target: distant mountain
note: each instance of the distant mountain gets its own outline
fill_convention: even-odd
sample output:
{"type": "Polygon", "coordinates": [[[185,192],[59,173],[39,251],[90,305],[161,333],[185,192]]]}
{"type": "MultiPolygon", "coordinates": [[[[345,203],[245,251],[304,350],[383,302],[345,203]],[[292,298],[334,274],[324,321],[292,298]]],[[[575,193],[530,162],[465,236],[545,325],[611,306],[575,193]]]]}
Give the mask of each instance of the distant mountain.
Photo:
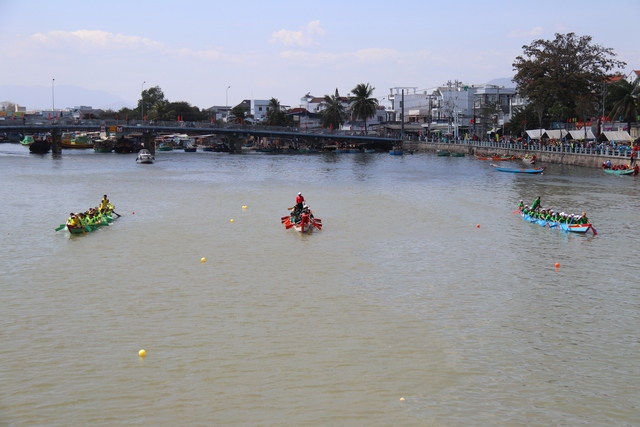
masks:
{"type": "Polygon", "coordinates": [[[77,106],[88,106],[93,108],[106,110],[109,109],[116,111],[124,107],[131,108],[135,108],[137,104],[124,100],[117,96],[101,90],[90,90],[78,86],[66,85],[55,85],[52,92],[52,87],[38,86],[26,86],[0,85],[0,102],[8,101],[25,108],[29,111],[36,110],[51,109],[53,101],[55,101],[55,109],[61,109],[71,108],[77,106]]]}
{"type": "Polygon", "coordinates": [[[517,87],[516,83],[512,81],[512,77],[507,77],[505,78],[500,78],[489,81],[487,84],[491,84],[500,86],[504,86],[506,88],[513,88],[517,87]]]}

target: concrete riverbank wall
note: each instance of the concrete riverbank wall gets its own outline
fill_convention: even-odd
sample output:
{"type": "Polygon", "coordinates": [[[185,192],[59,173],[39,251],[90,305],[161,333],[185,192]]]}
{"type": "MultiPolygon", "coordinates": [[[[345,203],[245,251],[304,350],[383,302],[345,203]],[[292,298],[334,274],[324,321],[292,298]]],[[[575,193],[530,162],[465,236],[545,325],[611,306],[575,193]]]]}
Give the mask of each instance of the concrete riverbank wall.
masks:
{"type": "Polygon", "coordinates": [[[419,152],[436,152],[439,150],[444,150],[471,155],[491,156],[492,154],[501,155],[523,156],[527,154],[536,156],[536,164],[552,163],[556,164],[577,166],[595,168],[601,168],[604,162],[611,161],[612,166],[625,164],[629,164],[632,160],[629,155],[625,156],[618,153],[613,153],[609,155],[592,153],[577,153],[565,151],[555,151],[507,147],[503,147],[481,144],[430,142],[422,142],[404,141],[403,148],[407,150],[413,150],[419,152]]]}

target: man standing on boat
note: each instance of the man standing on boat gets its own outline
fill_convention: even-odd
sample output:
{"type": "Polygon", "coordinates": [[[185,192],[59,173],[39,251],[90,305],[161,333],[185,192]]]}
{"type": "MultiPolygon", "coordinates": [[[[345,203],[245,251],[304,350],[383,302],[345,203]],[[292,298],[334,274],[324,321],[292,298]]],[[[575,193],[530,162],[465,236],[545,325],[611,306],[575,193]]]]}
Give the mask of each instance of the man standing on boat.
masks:
{"type": "Polygon", "coordinates": [[[297,195],[296,200],[296,208],[298,211],[302,211],[303,209],[305,199],[304,198],[301,193],[300,191],[297,195]]]}
{"type": "Polygon", "coordinates": [[[541,204],[540,196],[538,196],[533,202],[531,206],[531,210],[535,211],[536,210],[541,207],[540,202],[541,204]]]}

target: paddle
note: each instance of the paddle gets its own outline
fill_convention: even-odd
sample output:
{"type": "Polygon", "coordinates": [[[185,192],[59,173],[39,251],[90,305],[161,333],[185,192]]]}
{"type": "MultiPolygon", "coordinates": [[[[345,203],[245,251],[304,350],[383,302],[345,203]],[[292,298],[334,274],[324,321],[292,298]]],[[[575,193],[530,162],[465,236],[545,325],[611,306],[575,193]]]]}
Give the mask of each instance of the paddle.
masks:
{"type": "Polygon", "coordinates": [[[287,219],[291,217],[289,216],[285,216],[281,218],[281,221],[285,221],[287,219]]]}
{"type": "Polygon", "coordinates": [[[66,226],[66,224],[62,224],[54,230],[56,231],[56,232],[61,230],[65,228],[66,226]]]}
{"type": "Polygon", "coordinates": [[[110,211],[114,214],[118,216],[116,217],[120,217],[121,215],[114,211],[110,211]]]}
{"type": "Polygon", "coordinates": [[[591,229],[594,235],[597,235],[598,234],[596,229],[592,226],[588,227],[591,229]]]}
{"type": "Polygon", "coordinates": [[[288,223],[290,224],[285,225],[285,227],[287,230],[295,226],[297,224],[293,223],[288,223]]]}
{"type": "Polygon", "coordinates": [[[512,214],[520,213],[521,211],[522,210],[518,209],[514,211],[513,210],[512,214]]]}

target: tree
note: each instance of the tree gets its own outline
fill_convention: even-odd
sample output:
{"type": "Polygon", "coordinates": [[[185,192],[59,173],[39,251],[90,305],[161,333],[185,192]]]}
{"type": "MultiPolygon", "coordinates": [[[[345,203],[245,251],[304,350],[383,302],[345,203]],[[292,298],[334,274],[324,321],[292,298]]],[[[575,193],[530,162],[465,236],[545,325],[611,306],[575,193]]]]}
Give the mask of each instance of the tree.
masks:
{"type": "Polygon", "coordinates": [[[142,91],[141,98],[138,102],[137,110],[139,114],[143,111],[148,111],[159,102],[164,103],[168,102],[165,97],[163,92],[159,86],[156,86],[142,91]]]}
{"type": "Polygon", "coordinates": [[[631,130],[631,122],[636,121],[639,115],[640,107],[640,78],[636,78],[632,83],[623,78],[610,85],[607,100],[612,106],[608,115],[613,121],[616,117],[627,123],[627,129],[631,130]]]}
{"type": "Polygon", "coordinates": [[[325,95],[322,105],[324,108],[321,113],[321,123],[324,128],[339,129],[342,124],[344,124],[344,120],[346,116],[345,108],[343,104],[337,88],[334,95],[325,95]]]}
{"type": "Polygon", "coordinates": [[[233,122],[233,123],[242,124],[247,116],[246,111],[241,105],[237,105],[230,110],[229,115],[229,120],[233,122]]]}
{"type": "Polygon", "coordinates": [[[370,97],[375,89],[376,88],[370,86],[369,83],[365,84],[360,83],[350,92],[354,95],[349,97],[349,102],[351,105],[354,119],[362,119],[364,122],[365,134],[367,134],[367,119],[375,116],[378,105],[378,100],[375,98],[370,97]]]}
{"type": "Polygon", "coordinates": [[[267,123],[272,126],[285,126],[289,125],[289,121],[287,115],[282,109],[280,102],[275,98],[271,98],[267,107],[267,123]]]}
{"type": "MultiPolygon", "coordinates": [[[[611,70],[617,67],[624,67],[626,63],[615,59],[616,55],[612,49],[597,45],[593,45],[591,36],[578,37],[573,33],[557,34],[555,40],[534,40],[530,46],[523,46],[523,55],[516,57],[513,66],[516,73],[513,79],[517,84],[519,93],[527,97],[545,112],[556,104],[556,111],[570,111],[577,114],[583,113],[584,108],[579,108],[578,104],[587,97],[594,100],[601,99],[602,82],[608,77],[611,70]]],[[[571,116],[561,117],[563,121],[571,116]]]]}

